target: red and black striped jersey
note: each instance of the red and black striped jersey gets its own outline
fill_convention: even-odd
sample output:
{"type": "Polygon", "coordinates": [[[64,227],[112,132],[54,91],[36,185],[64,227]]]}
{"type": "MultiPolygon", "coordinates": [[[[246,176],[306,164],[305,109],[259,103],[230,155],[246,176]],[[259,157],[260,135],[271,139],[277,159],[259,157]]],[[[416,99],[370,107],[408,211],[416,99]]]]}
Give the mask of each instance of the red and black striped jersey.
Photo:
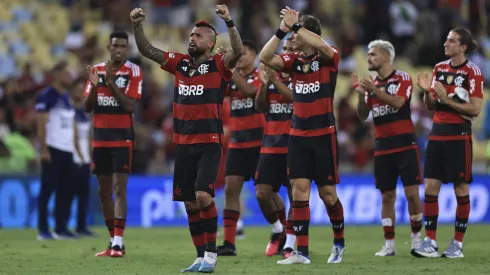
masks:
{"type": "Polygon", "coordinates": [[[291,124],[290,135],[308,137],[325,135],[335,133],[335,119],[333,109],[333,102],[338,70],[338,65],[340,57],[338,51],[334,47],[334,55],[332,59],[328,60],[323,58],[318,54],[306,57],[298,53],[284,54],[280,55],[284,63],[283,72],[292,74],[293,87],[294,107],[291,124]]]}
{"type": "MultiPolygon", "coordinates": [[[[267,90],[267,98],[268,110],[266,113],[266,121],[260,154],[288,154],[288,146],[289,134],[293,109],[293,103],[283,95],[279,93],[273,84],[270,84],[267,90]]],[[[277,73],[277,77],[287,86],[292,90],[291,76],[284,73],[277,73]]]]}
{"type": "Polygon", "coordinates": [[[214,55],[204,62],[196,65],[192,63],[192,57],[186,54],[171,52],[165,52],[164,57],[167,62],[160,67],[164,70],[175,75],[174,88],[173,114],[174,122],[174,134],[173,143],[180,144],[223,143],[223,137],[222,106],[226,87],[233,73],[224,65],[224,55],[220,54],[214,55]]]}
{"type": "MultiPolygon", "coordinates": [[[[456,67],[452,66],[450,60],[436,64],[433,71],[432,85],[437,81],[442,83],[446,90],[449,98],[453,97],[455,93],[455,88],[460,87],[468,91],[470,99],[471,97],[483,98],[483,79],[481,71],[476,65],[468,60],[462,64],[456,67]]],[[[433,119],[433,127],[429,139],[434,140],[450,140],[467,139],[471,134],[471,122],[462,117],[460,113],[451,107],[437,100],[433,119]]],[[[430,93],[437,99],[437,94],[432,87],[430,93]]]]}
{"type": "Polygon", "coordinates": [[[400,152],[411,149],[417,148],[417,138],[415,132],[413,123],[411,119],[411,111],[410,107],[411,95],[413,87],[410,75],[402,71],[395,70],[389,76],[384,79],[375,78],[373,83],[383,91],[393,96],[399,96],[405,98],[405,103],[400,109],[396,109],[377,98],[373,93],[367,93],[365,98],[367,106],[371,109],[375,127],[375,155],[382,155],[400,152]]]}
{"type": "MultiPolygon", "coordinates": [[[[92,71],[98,70],[99,76],[99,81],[96,88],[97,94],[97,103],[93,111],[93,138],[92,147],[121,147],[132,146],[135,139],[134,128],[134,119],[133,114],[125,111],[112,94],[109,87],[106,85],[104,80],[106,63],[100,63],[92,67],[92,71]]],[[[142,72],[139,66],[127,60],[118,70],[114,72],[115,82],[120,91],[130,98],[140,100],[142,93],[142,72]]],[[[84,92],[84,96],[88,95],[93,86],[90,81],[87,81],[84,92]]]]}
{"type": "MultiPolygon", "coordinates": [[[[255,96],[246,96],[241,92],[233,81],[231,81],[227,90],[227,95],[230,96],[230,116],[229,127],[231,132],[229,148],[245,148],[260,147],[261,145],[264,128],[265,120],[264,114],[260,113],[255,110],[255,96]]],[[[245,77],[247,79],[247,83],[254,85],[258,90],[260,86],[259,74],[257,68],[254,71],[245,77]]]]}

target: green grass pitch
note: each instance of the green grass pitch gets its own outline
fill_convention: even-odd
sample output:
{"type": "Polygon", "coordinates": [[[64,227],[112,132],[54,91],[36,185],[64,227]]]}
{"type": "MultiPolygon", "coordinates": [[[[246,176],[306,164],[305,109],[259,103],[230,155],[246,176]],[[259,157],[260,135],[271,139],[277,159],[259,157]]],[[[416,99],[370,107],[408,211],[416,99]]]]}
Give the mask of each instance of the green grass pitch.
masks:
{"type": "MultiPolygon", "coordinates": [[[[330,227],[310,227],[310,245],[312,265],[291,265],[283,266],[275,264],[281,256],[265,257],[265,248],[271,229],[264,227],[246,227],[246,239],[237,241],[238,257],[220,257],[215,274],[302,274],[411,274],[424,275],[443,274],[447,275],[458,274],[490,274],[490,266],[488,258],[490,256],[489,241],[490,225],[469,225],[466,236],[464,249],[465,259],[416,259],[410,255],[410,238],[408,226],[397,226],[396,239],[397,256],[383,258],[374,256],[384,243],[381,226],[371,227],[356,227],[347,225],[345,234],[346,240],[346,251],[342,264],[326,264],[332,245],[332,232],[330,227]]],[[[94,253],[104,248],[108,242],[107,232],[102,228],[95,229],[99,237],[65,241],[37,241],[35,230],[0,230],[0,274],[68,274],[72,275],[79,274],[179,274],[181,269],[192,263],[195,258],[195,251],[187,228],[174,228],[127,228],[124,238],[128,254],[123,258],[95,258],[94,253]]],[[[454,230],[452,226],[440,226],[438,232],[438,242],[441,253],[448,245],[454,230]]]]}

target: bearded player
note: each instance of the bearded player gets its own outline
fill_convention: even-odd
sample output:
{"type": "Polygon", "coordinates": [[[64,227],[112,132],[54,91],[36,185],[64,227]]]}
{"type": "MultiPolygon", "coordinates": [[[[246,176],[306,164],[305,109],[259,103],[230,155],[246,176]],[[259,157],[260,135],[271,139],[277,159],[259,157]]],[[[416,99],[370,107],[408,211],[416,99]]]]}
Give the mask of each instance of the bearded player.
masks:
{"type": "Polygon", "coordinates": [[[107,48],[110,53],[110,60],[87,68],[89,75],[85,90],[85,97],[84,108],[86,112],[93,112],[93,168],[99,184],[99,193],[106,225],[109,231],[111,239],[109,247],[105,250],[95,255],[99,256],[123,257],[125,253],[125,247],[123,241],[123,235],[126,223],[127,207],[127,190],[128,176],[131,172],[132,158],[135,138],[133,113],[137,102],[141,98],[142,88],[142,73],[139,66],[126,60],[128,49],[128,34],[124,32],[114,32],[110,37],[110,42],[107,48]]]}
{"type": "Polygon", "coordinates": [[[426,237],[420,248],[412,250],[412,255],[419,257],[439,257],[438,247],[436,240],[437,221],[439,212],[438,196],[442,183],[453,183],[457,202],[454,238],[450,242],[449,247],[442,253],[442,257],[453,258],[463,258],[463,239],[467,228],[470,211],[469,185],[472,181],[472,163],[473,153],[472,142],[471,121],[480,114],[483,96],[483,79],[481,71],[474,63],[468,61],[466,54],[477,49],[478,45],[468,30],[464,29],[453,29],[449,33],[444,44],[445,53],[450,59],[437,64],[434,68],[431,80],[426,72],[423,76],[418,75],[418,86],[424,90],[424,103],[429,110],[434,110],[433,125],[426,150],[426,157],[424,170],[425,186],[424,214],[426,237]]]}
{"type": "Polygon", "coordinates": [[[231,18],[226,5],[216,5],[216,13],[226,22],[230,38],[231,50],[225,55],[219,54],[211,55],[216,43],[216,32],[213,26],[204,21],[198,22],[192,30],[189,39],[188,54],[163,51],[152,46],[143,32],[142,22],[145,17],[144,11],[139,8],[132,10],[131,17],[135,38],[138,49],[143,56],[160,64],[163,70],[175,75],[175,81],[173,111],[174,121],[174,137],[173,142],[177,144],[177,156],[174,169],[173,201],[184,201],[188,217],[190,233],[197,252],[197,258],[192,265],[181,272],[213,272],[217,262],[216,235],[217,229],[217,211],[214,200],[215,192],[214,185],[216,181],[222,152],[223,136],[223,125],[221,111],[225,90],[232,77],[232,73],[229,69],[234,67],[244,51],[240,36],[231,18]]]}
{"type": "Polygon", "coordinates": [[[333,100],[340,56],[337,50],[324,41],[321,37],[321,25],[318,19],[310,15],[303,15],[298,22],[298,12],[287,7],[281,11],[282,23],[276,33],[263,48],[260,54],[260,61],[277,71],[284,72],[291,74],[294,89],[293,93],[294,104],[288,148],[288,171],[289,177],[292,181],[292,191],[293,199],[292,210],[293,222],[296,235],[297,251],[293,251],[289,258],[279,261],[278,264],[310,264],[308,244],[310,216],[310,209],[309,205],[311,182],[314,180],[318,188],[319,194],[327,209],[334,233],[334,245],[327,263],[340,263],[343,258],[345,248],[344,243],[344,221],[343,208],[336,191],[336,186],[339,182],[338,171],[338,149],[333,108],[333,100]],[[292,30],[293,44],[302,53],[276,55],[274,54],[282,39],[292,30]]]}
{"type": "Polygon", "coordinates": [[[375,40],[368,45],[368,69],[377,73],[376,79],[360,79],[353,74],[353,85],[359,93],[357,109],[358,117],[362,120],[366,120],[370,112],[373,116],[376,136],[375,146],[374,173],[376,188],[381,191],[382,201],[381,215],[385,241],[385,245],[374,255],[379,256],[395,256],[395,211],[396,187],[399,176],[403,184],[408,206],[411,227],[412,249],[420,247],[421,242],[420,233],[422,225],[422,206],[419,193],[419,186],[422,182],[419,153],[415,131],[411,117],[410,102],[413,89],[411,77],[405,72],[394,69],[392,64],[395,56],[395,49],[389,41],[375,40]]]}

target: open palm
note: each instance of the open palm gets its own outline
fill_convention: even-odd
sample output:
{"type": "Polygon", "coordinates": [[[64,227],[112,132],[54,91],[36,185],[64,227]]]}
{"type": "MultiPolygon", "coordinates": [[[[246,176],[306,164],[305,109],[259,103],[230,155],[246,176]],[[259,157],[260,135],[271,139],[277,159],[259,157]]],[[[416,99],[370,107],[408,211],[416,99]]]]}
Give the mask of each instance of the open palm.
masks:
{"type": "Polygon", "coordinates": [[[428,72],[425,72],[422,76],[419,72],[417,75],[417,85],[422,89],[429,92],[431,84],[431,80],[429,77],[429,76],[428,72]]]}

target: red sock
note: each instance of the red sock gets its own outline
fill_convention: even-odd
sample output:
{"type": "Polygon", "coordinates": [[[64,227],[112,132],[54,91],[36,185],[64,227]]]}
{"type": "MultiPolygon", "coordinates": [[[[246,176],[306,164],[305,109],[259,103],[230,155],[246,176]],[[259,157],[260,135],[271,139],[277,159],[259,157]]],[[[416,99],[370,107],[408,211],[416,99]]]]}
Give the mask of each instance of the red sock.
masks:
{"type": "Polygon", "coordinates": [[[114,236],[114,218],[106,218],[105,220],[105,224],[109,232],[111,238],[115,237],[114,236]]]}
{"type": "Polygon", "coordinates": [[[438,196],[429,195],[425,195],[424,202],[424,212],[425,226],[426,236],[433,240],[436,240],[437,221],[438,217],[439,210],[438,201],[438,196]]]}
{"type": "Polygon", "coordinates": [[[237,222],[240,216],[240,211],[228,210],[225,209],[223,212],[224,235],[224,241],[234,245],[235,243],[236,234],[237,222]]]}
{"type": "Polygon", "coordinates": [[[456,241],[463,242],[464,235],[467,228],[468,221],[470,212],[470,201],[469,194],[468,196],[458,197],[457,198],[456,220],[455,225],[455,233],[454,238],[456,241]]]}
{"type": "Polygon", "coordinates": [[[297,246],[297,250],[305,256],[309,256],[309,232],[310,214],[309,201],[293,201],[292,219],[293,221],[296,238],[297,246]]]}
{"type": "Polygon", "coordinates": [[[287,220],[286,227],[286,234],[295,235],[293,228],[293,221],[291,220],[287,220]]]}
{"type": "Polygon", "coordinates": [[[395,236],[394,226],[393,225],[391,226],[383,226],[384,236],[385,240],[393,240],[395,236]]]}
{"type": "Polygon", "coordinates": [[[283,226],[287,226],[287,221],[285,208],[282,209],[277,211],[277,214],[280,221],[283,226]]]}
{"type": "Polygon", "coordinates": [[[126,223],[126,219],[122,219],[116,218],[114,220],[114,235],[117,236],[123,237],[124,233],[125,225],[126,223]]]}
{"type": "Polygon", "coordinates": [[[201,221],[200,210],[198,209],[194,209],[196,210],[186,210],[188,218],[188,221],[189,229],[193,243],[196,248],[197,253],[197,257],[204,257],[205,251],[205,236],[203,228],[201,221]]]}
{"type": "Polygon", "coordinates": [[[329,216],[334,234],[334,244],[339,244],[343,246],[345,245],[344,236],[344,218],[343,207],[340,201],[340,199],[339,198],[335,204],[331,206],[327,206],[327,212],[329,216]]]}
{"type": "Polygon", "coordinates": [[[217,209],[214,200],[213,202],[201,210],[200,214],[203,227],[204,231],[206,234],[206,239],[207,243],[206,250],[208,252],[216,252],[216,238],[218,219],[217,213],[217,209]]]}

